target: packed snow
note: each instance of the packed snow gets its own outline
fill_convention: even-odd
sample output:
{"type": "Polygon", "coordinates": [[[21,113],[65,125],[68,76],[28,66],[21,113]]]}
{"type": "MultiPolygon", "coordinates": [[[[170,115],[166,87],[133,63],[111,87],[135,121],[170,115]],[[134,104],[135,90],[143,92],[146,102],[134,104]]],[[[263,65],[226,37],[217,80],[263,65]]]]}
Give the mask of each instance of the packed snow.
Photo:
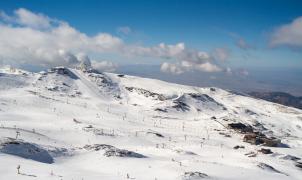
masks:
{"type": "Polygon", "coordinates": [[[0,70],[0,180],[33,179],[92,180],[109,179],[173,180],[177,179],[182,180],[214,179],[223,180],[250,179],[281,180],[302,178],[302,111],[297,109],[280,105],[213,87],[205,88],[187,86],[169,83],[157,80],[112,73],[101,73],[91,70],[85,70],[57,67],[38,73],[33,73],[21,70],[9,68],[0,70]]]}

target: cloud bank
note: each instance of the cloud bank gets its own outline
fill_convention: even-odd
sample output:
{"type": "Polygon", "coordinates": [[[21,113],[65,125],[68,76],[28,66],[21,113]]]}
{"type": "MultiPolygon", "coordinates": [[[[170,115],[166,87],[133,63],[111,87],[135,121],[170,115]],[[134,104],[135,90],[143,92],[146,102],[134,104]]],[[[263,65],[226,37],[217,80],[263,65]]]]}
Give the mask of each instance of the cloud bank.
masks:
{"type": "MultiPolygon", "coordinates": [[[[187,48],[184,43],[178,43],[174,45],[168,45],[163,43],[153,46],[144,46],[126,43],[120,38],[107,33],[101,33],[91,36],[77,30],[66,22],[55,19],[39,13],[35,13],[23,8],[15,10],[11,15],[0,10],[0,60],[7,64],[31,64],[48,67],[61,65],[66,66],[74,66],[88,57],[87,54],[94,53],[94,54],[111,53],[129,57],[150,57],[170,60],[161,64],[161,70],[164,72],[179,74],[188,71],[194,70],[208,72],[215,72],[223,70],[217,61],[226,59],[228,55],[226,51],[217,49],[216,55],[205,52],[187,48]]],[[[98,69],[112,71],[116,69],[117,65],[109,61],[101,62],[92,59],[92,66],[98,69]]],[[[123,27],[118,30],[125,34],[130,33],[131,29],[127,27],[123,27]]]]}

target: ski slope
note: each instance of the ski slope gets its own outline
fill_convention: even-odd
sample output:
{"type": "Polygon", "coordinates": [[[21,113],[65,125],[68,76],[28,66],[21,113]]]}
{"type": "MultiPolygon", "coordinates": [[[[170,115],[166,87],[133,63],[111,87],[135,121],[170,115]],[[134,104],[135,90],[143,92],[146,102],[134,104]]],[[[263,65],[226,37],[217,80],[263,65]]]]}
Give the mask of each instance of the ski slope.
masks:
{"type": "Polygon", "coordinates": [[[57,67],[46,72],[32,73],[20,70],[1,69],[0,77],[0,179],[41,179],[45,180],[62,179],[70,180],[129,179],[155,180],[214,179],[224,180],[243,179],[283,179],[301,179],[302,169],[298,167],[302,156],[302,111],[292,108],[245,96],[238,95],[222,89],[210,87],[204,88],[187,86],[169,83],[158,80],[108,73],[99,73],[61,67],[57,67]],[[242,141],[245,134],[229,127],[233,123],[241,123],[251,127],[256,131],[268,138],[275,138],[281,141],[277,147],[266,146],[262,144],[256,145],[242,141]],[[272,153],[264,153],[260,149],[270,149],[272,153]]]}

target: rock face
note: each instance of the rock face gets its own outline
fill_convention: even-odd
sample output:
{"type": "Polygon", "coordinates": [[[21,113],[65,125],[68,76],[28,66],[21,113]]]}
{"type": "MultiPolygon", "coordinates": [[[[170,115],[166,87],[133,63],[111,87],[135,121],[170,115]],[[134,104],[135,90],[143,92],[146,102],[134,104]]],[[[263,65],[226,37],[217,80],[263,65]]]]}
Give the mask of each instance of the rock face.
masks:
{"type": "Polygon", "coordinates": [[[229,126],[227,127],[231,127],[229,128],[233,129],[237,131],[241,131],[239,132],[244,133],[253,132],[253,128],[251,126],[243,124],[244,123],[231,123],[227,125],[229,126]]]}
{"type": "Polygon", "coordinates": [[[63,75],[68,76],[73,79],[77,79],[79,78],[68,69],[69,68],[63,67],[53,67],[55,68],[51,68],[48,72],[49,73],[56,73],[60,75],[63,75]]]}
{"type": "Polygon", "coordinates": [[[218,112],[217,111],[221,112],[222,111],[227,110],[227,109],[223,104],[219,103],[214,99],[206,94],[198,93],[185,93],[174,100],[173,99],[173,103],[176,104],[171,107],[174,108],[178,111],[182,111],[184,112],[189,111],[195,109],[198,111],[203,111],[205,110],[214,111],[218,112]]]}
{"type": "Polygon", "coordinates": [[[264,154],[271,154],[274,153],[270,150],[272,149],[268,149],[262,148],[258,151],[264,154]]]}
{"type": "Polygon", "coordinates": [[[131,92],[137,92],[137,93],[146,97],[152,97],[153,99],[162,101],[166,100],[166,97],[164,95],[152,92],[141,88],[131,87],[125,87],[125,89],[131,92]]]}
{"type": "Polygon", "coordinates": [[[197,180],[204,179],[209,177],[207,174],[199,172],[185,172],[182,178],[184,180],[197,180]]]}
{"type": "Polygon", "coordinates": [[[274,137],[268,137],[264,134],[260,132],[254,130],[253,126],[242,124],[244,123],[232,123],[228,124],[228,127],[235,130],[236,131],[241,133],[244,134],[243,141],[254,145],[262,145],[270,147],[277,147],[282,146],[281,140],[274,137]]]}
{"type": "Polygon", "coordinates": [[[289,155],[285,155],[287,156],[282,157],[282,159],[287,160],[298,161],[302,159],[300,158],[295,156],[289,155]]]}
{"type": "Polygon", "coordinates": [[[21,140],[8,139],[4,141],[4,142],[0,144],[0,152],[7,154],[13,155],[28,159],[32,159],[32,160],[44,163],[46,163],[50,164],[54,162],[53,158],[49,153],[48,151],[41,147],[35,144],[30,143],[21,141],[21,140]]]}
{"type": "Polygon", "coordinates": [[[261,144],[265,146],[272,147],[279,147],[277,146],[281,145],[281,140],[273,137],[269,138],[264,135],[265,134],[259,133],[254,132],[252,133],[251,133],[244,135],[243,141],[254,145],[259,145],[261,144]]]}
{"type": "Polygon", "coordinates": [[[122,157],[139,158],[145,158],[147,157],[143,155],[135,152],[117,148],[111,145],[103,144],[95,144],[93,145],[85,145],[83,148],[87,150],[91,150],[98,151],[103,150],[105,151],[103,155],[107,157],[115,156],[118,157],[122,157]]]}
{"type": "Polygon", "coordinates": [[[173,103],[176,104],[171,107],[174,108],[178,111],[183,111],[183,112],[191,110],[190,109],[190,107],[185,103],[181,101],[177,100],[173,101],[173,103]]]}
{"type": "Polygon", "coordinates": [[[301,169],[302,171],[302,162],[296,162],[295,166],[301,169]]]}
{"type": "Polygon", "coordinates": [[[148,130],[147,134],[152,134],[158,137],[163,138],[165,137],[161,134],[157,132],[149,131],[148,130]]]}
{"type": "Polygon", "coordinates": [[[99,129],[95,127],[92,126],[92,125],[88,125],[90,126],[84,127],[82,129],[83,131],[90,132],[94,133],[95,135],[108,136],[115,136],[114,131],[112,131],[106,130],[106,131],[103,129],[99,129]]]}
{"type": "Polygon", "coordinates": [[[237,145],[233,147],[233,149],[237,149],[241,148],[244,149],[245,147],[246,146],[241,146],[237,145]]]}
{"type": "Polygon", "coordinates": [[[259,163],[257,166],[262,169],[264,170],[273,172],[282,174],[286,175],[288,175],[282,172],[267,164],[263,163],[259,163]]]}

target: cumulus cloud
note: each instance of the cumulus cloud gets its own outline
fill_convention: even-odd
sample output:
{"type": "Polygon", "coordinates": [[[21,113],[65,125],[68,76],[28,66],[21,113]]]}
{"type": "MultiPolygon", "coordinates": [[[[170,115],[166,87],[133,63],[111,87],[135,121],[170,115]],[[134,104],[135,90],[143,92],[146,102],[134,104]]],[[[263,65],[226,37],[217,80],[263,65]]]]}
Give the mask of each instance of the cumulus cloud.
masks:
{"type": "Polygon", "coordinates": [[[188,71],[193,71],[212,72],[219,72],[223,69],[218,66],[209,62],[198,63],[186,61],[180,61],[182,62],[174,63],[170,63],[164,62],[161,66],[161,71],[166,73],[177,74],[181,74],[188,71]]]}
{"type": "MultiPolygon", "coordinates": [[[[92,54],[111,53],[131,57],[150,57],[162,59],[169,59],[175,63],[162,63],[161,71],[179,74],[188,71],[193,70],[209,72],[221,71],[221,67],[216,63],[216,59],[225,60],[228,56],[227,52],[218,48],[215,56],[206,52],[191,49],[186,47],[184,43],[179,43],[172,45],[161,43],[157,45],[148,47],[134,44],[127,44],[120,38],[107,33],[99,33],[94,36],[90,36],[84,33],[79,31],[71,26],[66,22],[54,19],[42,14],[32,12],[22,8],[14,11],[13,15],[9,15],[4,12],[0,12],[0,60],[7,64],[33,64],[41,66],[58,66],[56,65],[72,66],[88,58],[87,54],[94,53],[92,54]],[[78,55],[82,53],[87,55],[78,55]]],[[[116,64],[108,61],[102,62],[95,61],[91,64],[99,69],[103,69],[107,68],[111,71],[117,68],[116,64]]],[[[124,27],[119,30],[124,33],[130,33],[132,29],[124,27]]]]}
{"type": "Polygon", "coordinates": [[[91,52],[96,52],[100,53],[105,52],[117,52],[124,44],[122,40],[107,33],[100,33],[95,36],[88,36],[84,33],[78,31],[67,23],[66,22],[56,21],[56,25],[51,23],[53,20],[41,14],[36,14],[24,9],[19,9],[15,11],[13,16],[9,16],[2,12],[1,15],[2,24],[0,24],[0,57],[5,63],[24,64],[34,64],[44,66],[66,65],[66,66],[75,64],[78,60],[75,54],[82,52],[88,53],[91,52]]]}
{"type": "Polygon", "coordinates": [[[0,16],[2,19],[9,23],[18,24],[34,28],[48,28],[51,26],[51,22],[55,22],[56,20],[50,18],[42,14],[37,14],[32,12],[28,10],[23,8],[18,8],[20,9],[15,10],[13,16],[10,16],[5,13],[6,12],[1,11],[0,16]]]}
{"type": "Polygon", "coordinates": [[[161,68],[160,68],[162,72],[174,74],[182,74],[184,72],[184,68],[178,64],[171,63],[165,62],[163,64],[162,62],[161,68]]]}
{"type": "Polygon", "coordinates": [[[283,25],[277,28],[272,34],[270,41],[270,46],[272,47],[285,46],[296,49],[297,48],[302,48],[302,17],[297,17],[299,18],[294,19],[291,23],[283,25]]]}
{"type": "Polygon", "coordinates": [[[207,72],[214,72],[221,71],[221,69],[215,62],[216,58],[220,60],[219,58],[225,60],[228,53],[222,50],[217,50],[220,52],[214,53],[216,57],[206,52],[189,49],[186,48],[184,43],[179,43],[175,45],[167,45],[162,43],[157,46],[152,47],[148,48],[139,48],[133,52],[145,55],[159,57],[167,59],[176,59],[177,61],[176,63],[172,63],[166,62],[162,63],[161,67],[161,71],[166,73],[179,74],[183,73],[187,71],[194,71],[192,70],[207,72]]]}
{"type": "Polygon", "coordinates": [[[102,71],[112,72],[116,71],[116,70],[118,67],[118,65],[112,62],[108,61],[92,61],[92,67],[97,70],[102,71]]]}
{"type": "Polygon", "coordinates": [[[187,49],[185,48],[184,44],[180,45],[182,46],[178,45],[179,49],[176,54],[175,54],[179,62],[175,63],[168,63],[166,62],[161,65],[161,71],[166,73],[179,74],[189,71],[215,72],[219,72],[223,70],[223,68],[219,65],[228,59],[230,55],[230,51],[226,48],[217,48],[210,54],[205,52],[187,49]]]}

